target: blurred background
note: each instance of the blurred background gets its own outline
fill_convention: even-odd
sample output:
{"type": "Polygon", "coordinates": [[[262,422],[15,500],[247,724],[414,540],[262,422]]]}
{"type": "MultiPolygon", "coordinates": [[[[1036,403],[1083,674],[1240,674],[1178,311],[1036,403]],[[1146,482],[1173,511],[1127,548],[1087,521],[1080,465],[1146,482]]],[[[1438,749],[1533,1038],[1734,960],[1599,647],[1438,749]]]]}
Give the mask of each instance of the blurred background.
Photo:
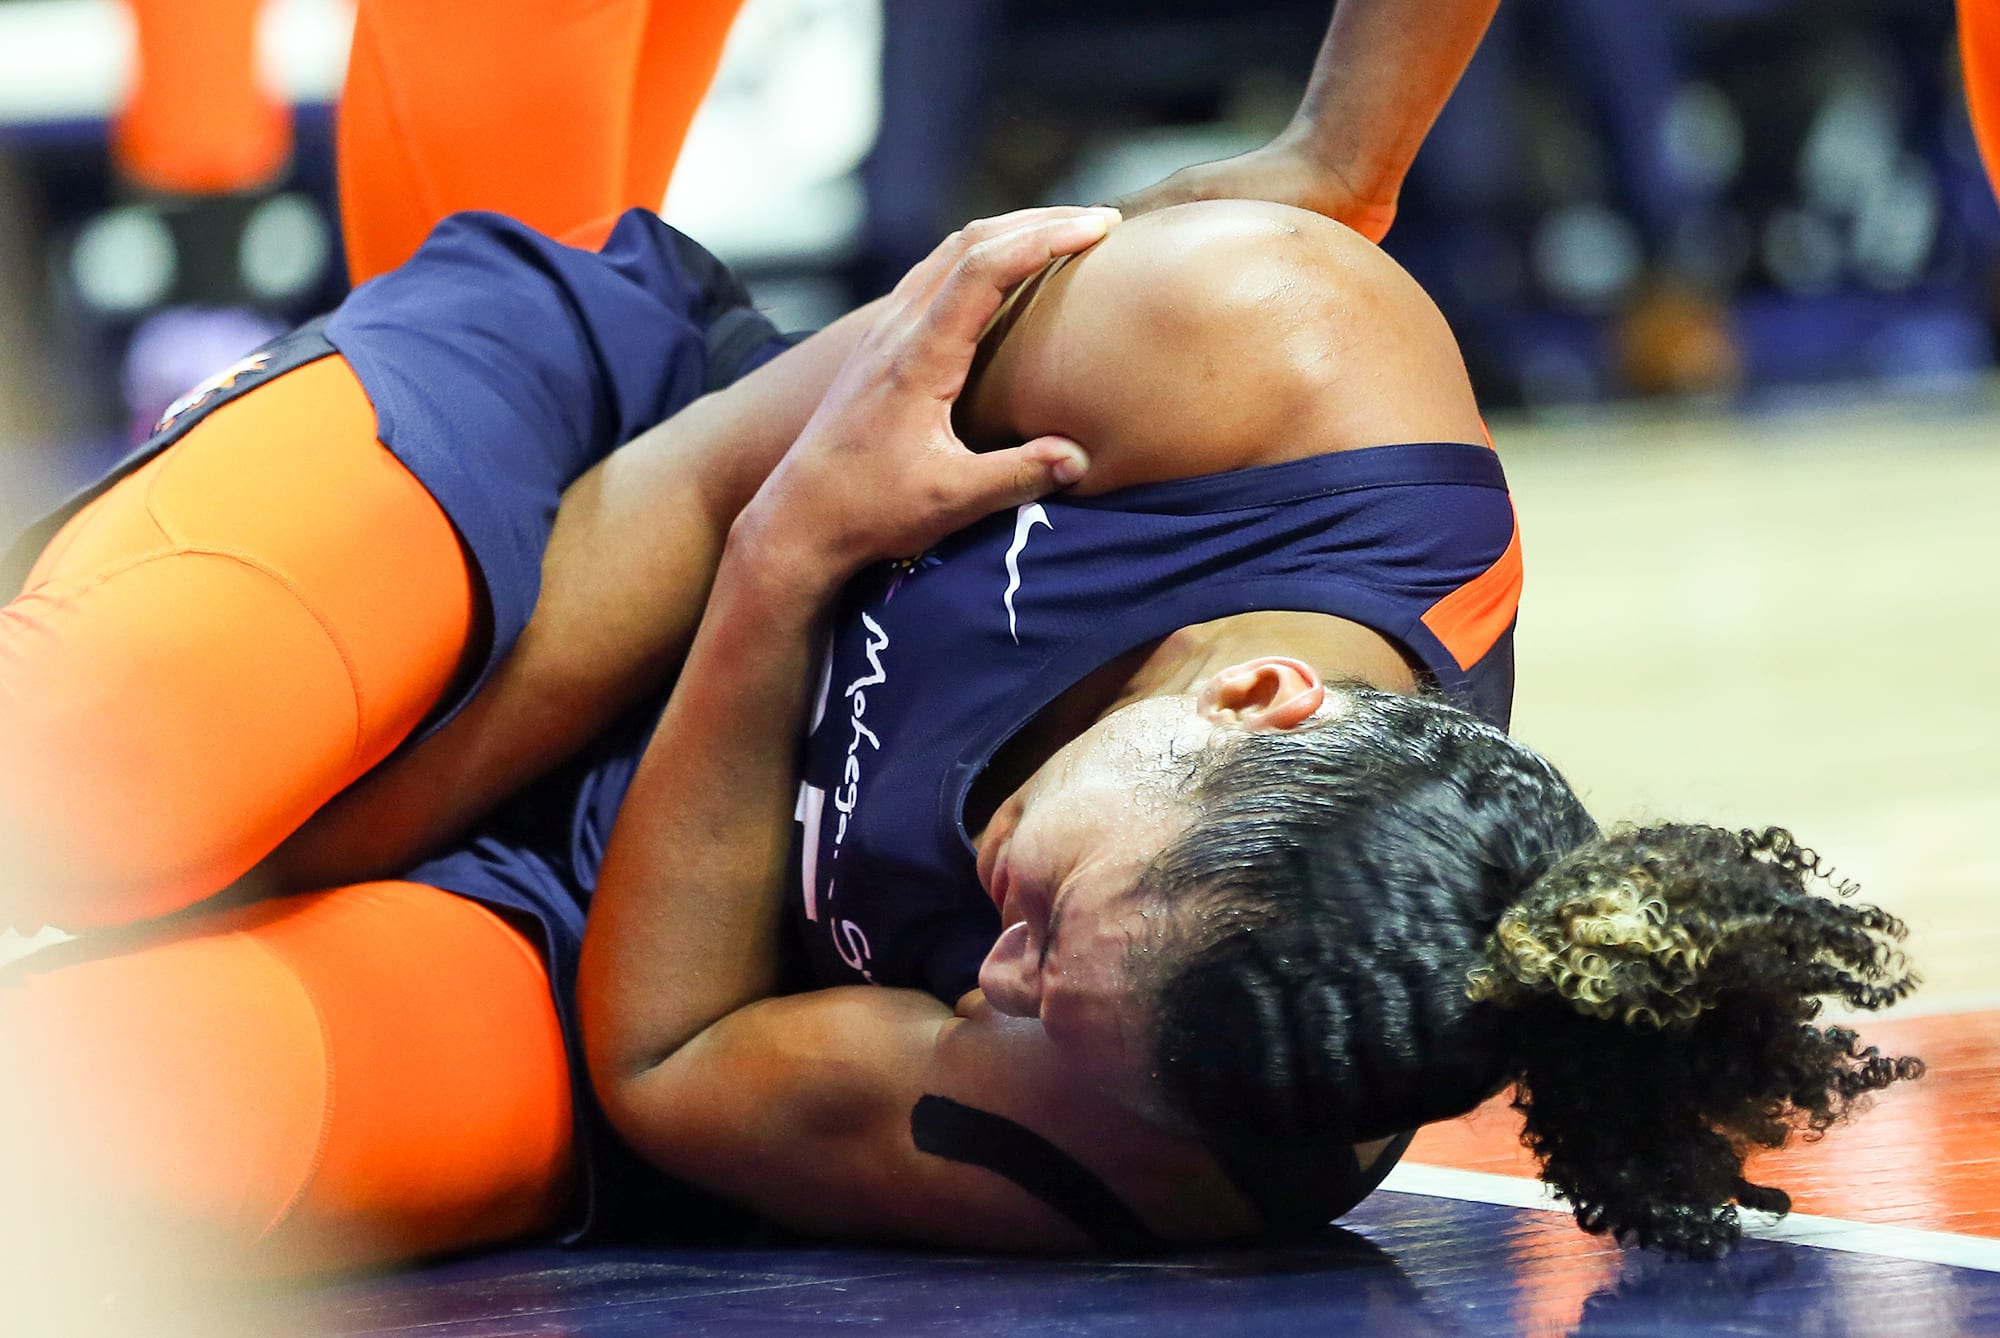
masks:
{"type": "MultiPolygon", "coordinates": [[[[1979,170],[1958,85],[1950,5],[1930,0],[1509,0],[1413,171],[1388,248],[1428,286],[1456,327],[1485,404],[1541,412],[1635,396],[1701,396],[1754,407],[1836,388],[1958,393],[1992,365],[2000,297],[2000,216],[1979,170]]],[[[738,266],[787,325],[810,326],[881,290],[959,219],[1025,203],[1112,198],[1182,165],[1263,144],[1295,107],[1330,6],[1313,0],[750,0],[668,196],[666,214],[738,266]]],[[[203,193],[148,182],[131,130],[135,23],[119,0],[0,0],[0,444],[8,461],[0,528],[12,530],[50,490],[93,470],[182,390],[270,333],[337,302],[343,273],[332,201],[331,123],[353,17],[347,0],[243,0],[258,15],[253,59],[268,103],[238,115],[257,129],[225,191],[203,193]]]]}

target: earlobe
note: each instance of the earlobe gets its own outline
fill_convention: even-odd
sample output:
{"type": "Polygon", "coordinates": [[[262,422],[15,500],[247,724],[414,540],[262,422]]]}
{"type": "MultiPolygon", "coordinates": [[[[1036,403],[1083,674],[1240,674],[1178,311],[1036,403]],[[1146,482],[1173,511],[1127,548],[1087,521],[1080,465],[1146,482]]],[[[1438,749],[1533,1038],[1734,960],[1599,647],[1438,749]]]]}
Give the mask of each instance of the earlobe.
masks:
{"type": "Polygon", "coordinates": [[[1253,730],[1281,730],[1295,728],[1313,716],[1325,699],[1325,684],[1313,666],[1291,657],[1265,656],[1221,669],[1202,689],[1197,708],[1211,720],[1253,730]]]}

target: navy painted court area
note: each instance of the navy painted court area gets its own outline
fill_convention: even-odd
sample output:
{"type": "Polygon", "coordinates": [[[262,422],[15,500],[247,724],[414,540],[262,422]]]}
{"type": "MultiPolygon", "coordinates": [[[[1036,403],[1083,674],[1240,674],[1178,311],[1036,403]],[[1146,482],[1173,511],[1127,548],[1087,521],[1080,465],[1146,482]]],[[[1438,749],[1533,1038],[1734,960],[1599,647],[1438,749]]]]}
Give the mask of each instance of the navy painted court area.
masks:
{"type": "Polygon", "coordinates": [[[1284,1248],[1120,1262],[1014,1260],[877,1250],[791,1248],[517,1252],[446,1265],[279,1301],[247,1302],[232,1316],[247,1331],[325,1335],[423,1335],[427,1338],[610,1338],[667,1333],[750,1334],[853,1332],[1049,1335],[1536,1334],[1770,1334],[1941,1335],[2000,1331],[2000,1272],[1752,1239],[1722,1262],[1674,1261],[1584,1240],[1561,1214],[1383,1191],[1350,1217],[1350,1227],[1284,1248]]]}

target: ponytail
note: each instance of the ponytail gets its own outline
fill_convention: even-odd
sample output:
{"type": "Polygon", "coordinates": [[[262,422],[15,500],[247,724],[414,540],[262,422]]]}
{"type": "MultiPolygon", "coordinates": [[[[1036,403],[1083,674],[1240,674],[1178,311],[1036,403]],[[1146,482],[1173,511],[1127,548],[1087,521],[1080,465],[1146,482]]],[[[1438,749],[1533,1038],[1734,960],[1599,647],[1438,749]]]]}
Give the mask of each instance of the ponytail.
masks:
{"type": "Polygon", "coordinates": [[[1783,1213],[1788,1197],[1742,1178],[1746,1154],[1819,1134],[1860,1108],[1867,1094],[1922,1073],[1918,1059],[1884,1056],[1847,1028],[1816,1024],[1825,997],[1871,1011],[1903,997],[1916,985],[1899,948],[1905,926],[1884,911],[1818,894],[1813,885],[1831,882],[1817,856],[1782,829],[1738,833],[1694,824],[1626,830],[1585,844],[1559,859],[1504,911],[1483,944],[1484,963],[1469,974],[1468,997],[1503,1010],[1506,1052],[1528,1145],[1544,1162],[1544,1178],[1571,1203],[1583,1228],[1692,1255],[1720,1254],[1740,1235],[1737,1204],[1783,1213]]]}
{"type": "Polygon", "coordinates": [[[1175,1114],[1209,1146],[1312,1149],[1376,1139],[1461,1114],[1512,1085],[1526,1141],[1586,1229],[1689,1254],[1719,1254],[1738,1236],[1737,1206],[1784,1211],[1786,1196],[1743,1179],[1746,1154],[1821,1132],[1859,1108],[1868,1094],[1922,1073],[1916,1059],[1884,1056],[1845,1028],[1817,1023],[1825,997],[1865,1011],[1890,1005],[1916,985],[1898,948],[1905,928],[1882,910],[1823,894],[1829,872],[1788,834],[1674,824],[1603,835],[1555,768],[1498,729],[1436,699],[1342,688],[1344,710],[1296,730],[1249,733],[1204,757],[1190,797],[1199,817],[1149,867],[1137,891],[1162,909],[1162,932],[1132,959],[1133,980],[1153,1019],[1152,1067],[1175,1114]]]}

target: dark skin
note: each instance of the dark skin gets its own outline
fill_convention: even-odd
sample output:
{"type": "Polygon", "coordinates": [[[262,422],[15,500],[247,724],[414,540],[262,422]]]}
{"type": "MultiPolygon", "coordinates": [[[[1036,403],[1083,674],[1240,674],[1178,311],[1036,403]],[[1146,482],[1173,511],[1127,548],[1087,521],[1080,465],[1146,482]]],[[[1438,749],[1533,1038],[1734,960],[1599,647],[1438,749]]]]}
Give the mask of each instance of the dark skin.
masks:
{"type": "MultiPolygon", "coordinates": [[[[941,533],[982,510],[1062,484],[1056,438],[1088,442],[1087,492],[1399,440],[1478,439],[1480,429],[1450,335],[1420,292],[1380,257],[1313,221],[1237,211],[1130,233],[1052,277],[1000,344],[959,416],[966,440],[1010,463],[971,488],[957,456],[948,482],[910,497],[896,472],[874,493],[898,499],[890,519],[789,549],[771,539],[785,488],[765,486],[781,460],[801,461],[789,486],[818,500],[826,488],[797,485],[836,431],[825,416],[879,426],[911,394],[911,369],[929,356],[928,408],[949,414],[973,343],[961,319],[946,340],[910,342],[938,307],[990,301],[1048,258],[1090,245],[1087,227],[1045,217],[1010,230],[1009,247],[898,307],[904,327],[884,329],[879,308],[856,314],[737,386],[707,398],[609,458],[568,491],[544,562],[544,592],[527,630],[493,680],[450,726],[381,767],[326,807],[257,872],[258,886],[316,887],[394,874],[450,839],[680,673],[680,687],[616,836],[593,918],[582,992],[593,1076],[621,1131],[658,1164],[805,1229],[1017,1248],[1073,1248],[1085,1243],[1071,1225],[1009,1183],[910,1147],[909,1106],[925,1091],[953,1095],[1036,1128],[1096,1169],[1160,1235],[1189,1241],[1246,1233],[1260,1224],[1205,1152],[1172,1129],[1143,1087],[1079,1061],[1036,1017],[994,1008],[976,990],[951,1009],[907,990],[843,989],[772,999],[778,919],[772,872],[783,861],[804,654],[838,576],[874,556],[921,547],[898,523],[941,533]],[[681,767],[673,754],[710,733],[725,746],[723,770],[681,767]],[[1131,340],[1128,332],[1163,328],[1176,338],[1131,340]]],[[[1389,224],[1403,170],[1491,13],[1492,0],[1454,0],[1415,23],[1392,0],[1343,0],[1295,126],[1265,151],[1182,173],[1129,202],[1134,213],[1184,200],[1243,195],[1295,202],[1379,237],[1389,224]]],[[[1399,649],[1365,627],[1276,610],[1186,629],[1092,674],[1011,743],[975,801],[1001,826],[1019,819],[1009,800],[1065,745],[1121,706],[1203,685],[1207,707],[1249,727],[1285,727],[1322,674],[1408,691],[1415,681],[1399,649]],[[1288,666],[1231,672],[1276,650],[1288,666]]],[[[954,265],[998,237],[958,238],[954,265]]]]}
{"type": "MultiPolygon", "coordinates": [[[[698,636],[617,824],[592,910],[579,988],[592,1080],[620,1133],[655,1164],[803,1230],[1015,1249],[1077,1248],[1077,1229],[1008,1180],[916,1151],[909,1138],[910,1106],[932,1092],[1026,1123],[1096,1171],[1163,1237],[1193,1241],[1247,1234],[1260,1224],[1205,1151],[1175,1130],[1144,1074],[1134,1072],[1129,997],[1101,967],[1122,930],[1110,913],[1072,912],[1072,954],[1039,975],[1008,974],[1004,999],[973,991],[953,1009],[912,991],[845,987],[774,999],[799,738],[821,614],[847,576],[875,557],[918,550],[975,515],[1060,485],[1020,456],[1090,447],[1081,493],[1393,441],[1479,439],[1479,422],[1449,332],[1408,278],[1345,229],[1275,206],[1217,203],[1127,224],[1051,278],[1012,327],[958,416],[968,440],[1010,443],[982,456],[958,445],[950,417],[979,326],[1011,282],[1040,266],[1048,237],[1012,235],[1014,250],[936,281],[930,306],[905,293],[840,375],[813,424],[732,528],[698,636]],[[936,472],[946,466],[978,474],[979,487],[936,472]]],[[[1018,739],[1003,765],[1032,779],[996,803],[993,843],[1020,845],[1035,780],[1125,707],[1186,700],[1194,729],[1293,728],[1323,699],[1330,676],[1410,691],[1415,679],[1395,645],[1342,619],[1277,610],[1188,628],[1085,681],[1018,739]]],[[[1110,896],[1116,860],[1144,853],[1076,848],[1048,856],[1067,895],[1110,896]]],[[[1017,936],[1049,928],[1008,908],[1017,936]]]]}
{"type": "MultiPolygon", "coordinates": [[[[691,640],[727,529],[799,431],[870,318],[865,307],[740,384],[696,404],[593,470],[570,490],[545,560],[543,597],[519,644],[476,700],[438,736],[372,773],[326,806],[248,879],[245,891],[323,886],[394,874],[461,833],[502,799],[570,755],[622,711],[670,681],[691,640]],[[666,601],[639,618],[632,591],[666,601]],[[647,521],[662,512],[682,518],[672,533],[647,521]]],[[[1387,232],[1408,166],[1483,36],[1499,0],[1440,0],[1418,8],[1404,0],[1345,0],[1335,9],[1298,111],[1272,143],[1234,158],[1192,166],[1117,202],[1127,217],[1190,201],[1241,198],[1293,205],[1344,223],[1376,242],[1387,232]]],[[[969,439],[981,445],[1017,427],[981,400],[968,422],[969,439]]],[[[1077,421],[1081,431],[1118,416],[1108,404],[1077,421]]]]}
{"type": "MultiPolygon", "coordinates": [[[[615,840],[593,920],[582,991],[593,1076],[622,1133],[657,1164],[805,1229],[1019,1248],[1080,1246],[1077,1230],[1007,1181],[915,1152],[908,1139],[908,1108],[925,1091],[952,1095],[1031,1125],[1086,1161],[1163,1236],[1200,1240],[1255,1230],[1255,1217],[1203,1151],[1170,1130],[1143,1088],[1093,1072],[1033,1018],[999,1013],[976,990],[953,1010],[901,990],[835,990],[773,1000],[779,901],[773,891],[789,821],[789,748],[798,726],[795,692],[826,588],[779,612],[765,559],[729,561],[748,504],[879,313],[858,314],[619,452],[570,490],[548,550],[542,603],[504,668],[454,724],[341,796],[271,859],[265,876],[298,887],[390,874],[442,844],[675,674],[703,617],[726,648],[732,624],[760,633],[741,653],[768,670],[757,711],[772,747],[731,752],[748,774],[678,776],[650,758],[615,840]],[[727,877],[682,857],[690,830],[733,832],[727,877]],[[738,793],[774,795],[702,826],[690,796],[738,793]],[[641,991],[619,983],[664,980],[676,989],[641,991]],[[774,626],[793,658],[768,654],[774,626]],[[783,794],[769,783],[784,753],[783,794]]],[[[957,415],[967,441],[984,448],[1051,434],[1091,443],[1087,492],[1394,440],[1477,440],[1482,433],[1449,331],[1416,287],[1368,249],[1314,235],[1304,220],[1176,219],[1154,242],[1196,291],[1165,283],[1141,232],[1049,277],[1010,326],[957,415]],[[1131,348],[1131,329],[1172,331],[1131,348]]],[[[1135,213],[1190,199],[1245,195],[1295,202],[1379,237],[1388,227],[1404,171],[1490,17],[1494,0],[1456,0],[1419,21],[1396,0],[1349,0],[1337,11],[1301,112],[1273,145],[1235,160],[1186,170],[1128,202],[1135,213]]],[[[974,818],[1005,803],[1062,745],[1123,704],[1217,679],[1243,656],[1292,656],[1312,672],[1408,691],[1415,681],[1399,649],[1354,623],[1276,611],[1188,629],[1089,676],[1007,746],[974,797],[974,818]]],[[[1250,675],[1222,709],[1252,720],[1297,687],[1282,671],[1250,675]]],[[[659,738],[680,738],[699,712],[701,675],[686,676],[659,738]]],[[[815,572],[851,570],[818,553],[815,572]]]]}
{"type": "Polygon", "coordinates": [[[1115,201],[1129,216],[1173,204],[1205,199],[1248,198],[1291,204],[1338,220],[1378,243],[1392,224],[1402,183],[1418,150],[1483,37],[1499,0],[1343,0],[1336,6],[1302,101],[1288,125],[1268,144],[1238,157],[1183,168],[1156,185],[1115,201]]]}
{"type": "MultiPolygon", "coordinates": [[[[985,509],[1059,485],[1050,467],[1087,445],[1083,493],[1401,440],[1478,440],[1481,428],[1450,331],[1420,289],[1377,251],[1335,223],[1272,205],[1195,205],[1116,226],[1107,240],[1055,272],[1015,315],[962,404],[957,393],[983,315],[941,342],[911,302],[859,315],[620,450],[567,495],[544,566],[548,581],[526,637],[471,711],[365,780],[278,854],[298,883],[346,881],[396,869],[589,735],[680,667],[677,690],[618,823],[595,899],[579,991],[593,1079],[621,1134],[659,1166],[804,1230],[1016,1249],[1081,1248],[1078,1230],[1007,1180],[917,1152],[908,1139],[910,1106],[929,1091],[1026,1123],[1093,1168],[1163,1237],[1196,1240],[1242,1235],[1260,1224],[1205,1151],[1175,1131],[1146,1085],[1096,1049],[1051,1035],[1037,990],[1124,1024],[1115,987],[1087,998],[1060,979],[1020,979],[996,1008],[976,990],[952,1008],[909,990],[837,989],[773,998],[802,702],[822,606],[849,573],[878,553],[912,551],[985,509]],[[909,491],[910,471],[864,472],[867,448],[894,441],[901,394],[925,412],[916,458],[987,462],[982,489],[960,494],[955,481],[909,491]],[[838,427],[852,448],[837,467],[812,467],[808,447],[838,427]],[[936,347],[950,354],[935,383],[912,380],[936,347]]],[[[1020,784],[1119,707],[1205,691],[1231,727],[1284,727],[1322,678],[1411,690],[1416,680],[1398,647],[1353,622],[1277,609],[1184,629],[1087,677],[1011,742],[976,799],[1003,837],[1021,823],[1020,784]]],[[[1052,251],[1032,238],[1018,268],[974,270],[991,301],[1052,251]]]]}
{"type": "Polygon", "coordinates": [[[543,561],[541,594],[522,636],[476,697],[446,727],[377,768],[325,806],[246,880],[258,890],[318,888],[395,875],[459,835],[508,796],[575,753],[624,711],[670,684],[687,652],[729,527],[813,413],[830,379],[873,320],[873,305],[851,313],[728,388],[704,397],[597,464],[566,491],[543,561]]]}
{"type": "MultiPolygon", "coordinates": [[[[957,415],[967,440],[980,448],[1049,431],[1092,442],[1095,467],[1083,490],[1103,492],[1149,477],[1178,477],[1386,440],[1479,440],[1483,434],[1450,330],[1417,285],[1379,253],[1343,232],[1278,212],[1254,218],[1245,205],[1230,220],[1175,217],[1093,258],[1085,300],[1068,300],[1084,269],[1063,267],[1038,286],[957,415]],[[1362,369],[1325,361],[1366,347],[1366,366],[1387,377],[1365,395],[1319,393],[1360,379],[1362,369]],[[1169,330],[1174,338],[1146,341],[1143,358],[1128,357],[1129,329],[1169,330]],[[1299,344],[1299,332],[1336,328],[1331,345],[1299,344]],[[1168,257],[1193,294],[1157,278],[1168,257]],[[1111,359],[1118,376],[1085,374],[1111,359]],[[1225,362],[1233,379],[1225,390],[1214,383],[1225,362]],[[1274,336],[1267,346],[1254,337],[1261,323],[1274,336]],[[1199,443],[1182,429],[1199,424],[1199,443]]],[[[842,319],[736,385],[706,397],[597,465],[567,492],[543,562],[543,593],[519,643],[481,692],[449,726],[371,773],[320,811],[248,880],[259,889],[320,887],[395,875],[457,836],[503,799],[577,750],[623,711],[668,684],[688,649],[730,525],[810,418],[832,376],[875,319],[877,304],[842,319]]]]}

